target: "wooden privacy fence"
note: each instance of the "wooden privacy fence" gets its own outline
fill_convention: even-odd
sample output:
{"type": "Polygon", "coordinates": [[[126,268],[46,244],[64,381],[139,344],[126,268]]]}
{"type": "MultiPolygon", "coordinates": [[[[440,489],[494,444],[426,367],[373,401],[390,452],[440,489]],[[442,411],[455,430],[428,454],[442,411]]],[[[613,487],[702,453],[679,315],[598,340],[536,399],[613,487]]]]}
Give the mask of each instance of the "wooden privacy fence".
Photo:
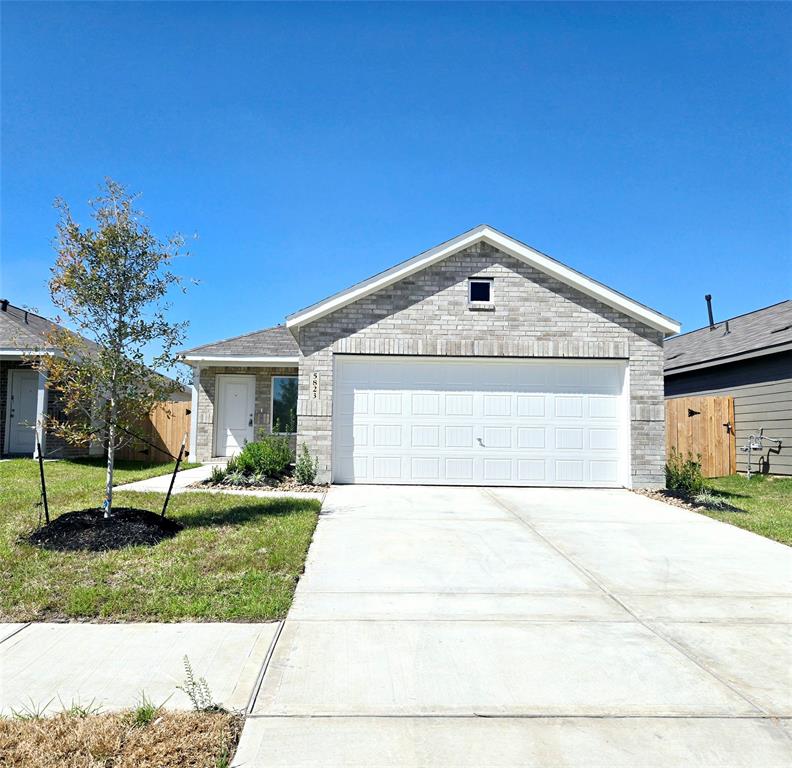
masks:
{"type": "Polygon", "coordinates": [[[188,446],[189,442],[191,402],[187,401],[170,401],[156,405],[138,428],[133,430],[141,439],[131,439],[131,442],[115,453],[118,459],[147,461],[154,463],[170,462],[178,455],[184,433],[188,433],[188,446]]]}
{"type": "Polygon", "coordinates": [[[733,474],[736,470],[736,460],[734,426],[734,405],[732,397],[702,396],[670,398],[665,401],[666,433],[666,456],[669,456],[673,447],[684,455],[689,452],[700,455],[703,475],[707,477],[715,477],[733,474]]]}

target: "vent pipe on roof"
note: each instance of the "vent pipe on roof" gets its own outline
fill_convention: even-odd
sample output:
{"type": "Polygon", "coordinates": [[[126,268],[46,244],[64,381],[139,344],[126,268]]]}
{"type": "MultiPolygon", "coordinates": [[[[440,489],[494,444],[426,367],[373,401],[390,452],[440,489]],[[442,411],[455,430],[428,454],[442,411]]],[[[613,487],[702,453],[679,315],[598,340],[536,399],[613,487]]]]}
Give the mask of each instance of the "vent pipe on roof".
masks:
{"type": "Polygon", "coordinates": [[[707,304],[708,316],[709,322],[709,326],[710,330],[715,330],[715,325],[713,317],[712,302],[712,297],[709,293],[704,297],[707,304]]]}
{"type": "Polygon", "coordinates": [[[8,299],[4,299],[0,300],[0,310],[4,312],[6,312],[8,307],[9,301],[8,299]]]}

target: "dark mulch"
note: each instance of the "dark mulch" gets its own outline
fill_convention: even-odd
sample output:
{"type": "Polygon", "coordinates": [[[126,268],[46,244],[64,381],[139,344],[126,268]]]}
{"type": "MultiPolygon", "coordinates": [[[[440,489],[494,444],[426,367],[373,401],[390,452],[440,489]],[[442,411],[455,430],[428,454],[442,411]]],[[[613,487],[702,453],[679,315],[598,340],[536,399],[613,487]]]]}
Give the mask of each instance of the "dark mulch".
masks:
{"type": "Polygon", "coordinates": [[[63,551],[103,551],[133,546],[154,545],[177,534],[183,527],[180,523],[146,510],[135,508],[115,507],[110,518],[104,519],[102,509],[93,508],[65,513],[25,537],[25,541],[45,549],[63,551]]]}

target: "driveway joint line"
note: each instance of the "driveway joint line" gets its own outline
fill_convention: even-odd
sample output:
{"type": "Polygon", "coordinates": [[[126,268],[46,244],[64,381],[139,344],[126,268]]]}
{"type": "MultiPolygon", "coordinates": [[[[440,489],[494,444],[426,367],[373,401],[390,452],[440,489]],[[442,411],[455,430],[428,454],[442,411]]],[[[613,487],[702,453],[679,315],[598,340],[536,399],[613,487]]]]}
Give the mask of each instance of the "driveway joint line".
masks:
{"type": "Polygon", "coordinates": [[[464,720],[481,719],[528,720],[543,719],[552,720],[556,719],[601,720],[735,720],[758,721],[783,721],[792,720],[792,715],[752,714],[748,715],[726,714],[641,714],[595,713],[590,714],[574,713],[551,714],[545,713],[495,713],[491,714],[481,713],[456,714],[452,713],[388,713],[300,714],[269,713],[248,715],[247,719],[323,719],[327,720],[342,719],[455,719],[464,720]]]}
{"type": "Polygon", "coordinates": [[[773,717],[767,710],[708,667],[681,645],[638,616],[591,573],[583,566],[578,563],[559,547],[547,538],[532,525],[521,517],[506,503],[485,487],[482,491],[496,503],[518,520],[555,551],[589,580],[633,618],[639,624],[682,654],[703,671],[711,676],[747,703],[769,718],[773,717]]]}
{"type": "Polygon", "coordinates": [[[281,620],[268,648],[247,703],[245,710],[246,717],[251,716],[263,683],[264,678],[270,662],[274,654],[275,648],[283,630],[285,624],[285,620],[281,620]]]}
{"type": "Polygon", "coordinates": [[[17,635],[29,627],[30,627],[33,622],[27,622],[6,636],[0,639],[0,644],[4,643],[17,635]]]}

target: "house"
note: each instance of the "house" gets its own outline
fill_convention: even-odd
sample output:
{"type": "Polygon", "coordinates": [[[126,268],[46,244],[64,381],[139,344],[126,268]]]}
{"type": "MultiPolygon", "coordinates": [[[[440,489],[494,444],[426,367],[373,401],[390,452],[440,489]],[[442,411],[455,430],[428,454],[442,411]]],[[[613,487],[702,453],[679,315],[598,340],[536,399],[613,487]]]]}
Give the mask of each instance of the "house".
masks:
{"type": "MultiPolygon", "coordinates": [[[[46,376],[33,368],[35,357],[44,354],[58,354],[58,350],[50,348],[48,339],[52,330],[58,328],[57,324],[27,309],[13,305],[5,298],[0,303],[0,447],[4,456],[35,456],[36,436],[42,446],[42,454],[48,458],[72,458],[103,454],[102,445],[75,446],[42,428],[47,416],[64,418],[57,393],[47,387],[46,376]]],[[[172,394],[171,400],[178,401],[190,397],[179,384],[180,389],[172,394]]],[[[98,348],[91,340],[81,337],[90,351],[98,348]]]]}
{"type": "Polygon", "coordinates": [[[186,350],[184,360],[193,366],[192,453],[200,462],[234,454],[262,431],[281,430],[306,445],[319,461],[319,480],[341,483],[375,483],[588,486],[660,486],[664,484],[663,337],[679,331],[678,323],[484,224],[289,316],[284,325],[186,350]]]}
{"type": "Polygon", "coordinates": [[[792,475],[792,301],[788,300],[717,323],[713,322],[710,307],[710,323],[703,328],[667,339],[665,349],[665,396],[671,398],[692,395],[728,395],[733,397],[737,471],[747,470],[747,454],[738,448],[747,444],[749,436],[763,429],[766,436],[781,440],[780,447],[767,442],[762,446],[760,458],[753,451],[752,468],[773,474],[792,475]]]}
{"type": "MultiPolygon", "coordinates": [[[[46,340],[56,324],[32,311],[12,305],[9,300],[3,298],[0,302],[0,445],[4,456],[34,456],[37,434],[42,447],[42,453],[49,458],[70,458],[89,455],[91,448],[71,445],[42,429],[44,415],[61,416],[57,395],[47,389],[46,378],[31,366],[31,361],[36,355],[53,353],[46,340]]],[[[85,340],[92,348],[94,343],[85,340]]]]}

